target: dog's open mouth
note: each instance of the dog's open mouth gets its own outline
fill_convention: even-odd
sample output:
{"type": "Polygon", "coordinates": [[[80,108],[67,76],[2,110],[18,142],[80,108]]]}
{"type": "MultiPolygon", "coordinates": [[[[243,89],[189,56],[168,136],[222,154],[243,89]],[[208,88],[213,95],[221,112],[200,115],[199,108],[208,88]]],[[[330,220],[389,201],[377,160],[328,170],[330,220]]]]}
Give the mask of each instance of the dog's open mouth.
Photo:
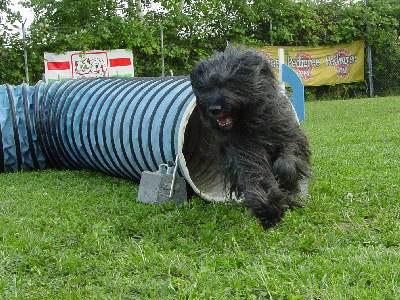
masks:
{"type": "Polygon", "coordinates": [[[216,119],[218,124],[220,128],[227,129],[228,129],[232,128],[233,124],[233,119],[230,117],[224,116],[216,119]]]}

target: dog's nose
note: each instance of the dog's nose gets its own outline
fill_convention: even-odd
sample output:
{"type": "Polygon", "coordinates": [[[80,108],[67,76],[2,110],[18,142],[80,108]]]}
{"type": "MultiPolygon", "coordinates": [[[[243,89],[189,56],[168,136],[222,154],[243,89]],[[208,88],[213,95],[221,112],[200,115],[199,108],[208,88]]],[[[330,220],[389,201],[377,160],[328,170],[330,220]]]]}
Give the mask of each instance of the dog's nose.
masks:
{"type": "Polygon", "coordinates": [[[209,107],[209,112],[213,115],[219,115],[222,111],[222,106],[218,105],[214,105],[209,107]]]}

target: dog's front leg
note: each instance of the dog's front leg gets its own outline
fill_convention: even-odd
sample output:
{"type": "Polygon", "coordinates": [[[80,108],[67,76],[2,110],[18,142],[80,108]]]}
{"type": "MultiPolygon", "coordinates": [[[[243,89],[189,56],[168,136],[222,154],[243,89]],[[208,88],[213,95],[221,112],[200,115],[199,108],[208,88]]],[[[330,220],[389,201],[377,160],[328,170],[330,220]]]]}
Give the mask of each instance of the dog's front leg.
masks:
{"type": "Polygon", "coordinates": [[[275,178],[272,171],[268,164],[268,166],[247,172],[244,176],[245,180],[244,189],[244,203],[260,221],[264,228],[268,228],[277,224],[283,216],[286,209],[288,209],[293,201],[292,196],[288,193],[280,188],[278,183],[275,178]]]}
{"type": "Polygon", "coordinates": [[[308,173],[308,163],[306,155],[301,155],[299,148],[296,144],[290,144],[285,146],[283,150],[278,156],[273,163],[272,171],[275,177],[278,181],[281,188],[292,194],[296,194],[298,192],[299,184],[299,180],[303,177],[307,177],[308,173]]]}

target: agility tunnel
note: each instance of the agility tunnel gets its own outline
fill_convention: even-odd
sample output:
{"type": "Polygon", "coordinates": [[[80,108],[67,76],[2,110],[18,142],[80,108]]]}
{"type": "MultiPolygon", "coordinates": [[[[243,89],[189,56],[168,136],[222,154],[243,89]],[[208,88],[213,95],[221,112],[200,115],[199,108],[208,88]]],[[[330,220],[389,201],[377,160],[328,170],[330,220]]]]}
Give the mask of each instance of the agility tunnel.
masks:
{"type": "Polygon", "coordinates": [[[175,160],[178,154],[179,172],[198,195],[207,200],[224,202],[226,195],[222,178],[218,175],[216,166],[212,156],[204,155],[204,145],[208,139],[207,132],[201,125],[189,78],[185,77],[166,77],[162,78],[113,78],[83,79],[48,83],[40,82],[33,86],[22,85],[18,86],[0,85],[0,172],[24,171],[49,168],[64,169],[89,169],[101,171],[110,175],[122,177],[138,181],[142,171],[156,171],[160,164],[175,160]]]}
{"type": "MultiPolygon", "coordinates": [[[[139,181],[142,171],[157,171],[160,164],[178,159],[179,174],[184,177],[196,194],[207,200],[214,201],[225,201],[227,196],[223,180],[218,171],[216,161],[207,146],[213,139],[202,125],[189,77],[128,78],[117,78],[82,79],[48,83],[39,82],[34,86],[22,85],[18,86],[0,85],[0,172],[35,170],[48,168],[67,169],[89,169],[101,171],[110,175],[139,181]]],[[[283,81],[291,85],[294,91],[291,101],[300,121],[304,120],[304,86],[295,72],[283,64],[283,81]]]]}

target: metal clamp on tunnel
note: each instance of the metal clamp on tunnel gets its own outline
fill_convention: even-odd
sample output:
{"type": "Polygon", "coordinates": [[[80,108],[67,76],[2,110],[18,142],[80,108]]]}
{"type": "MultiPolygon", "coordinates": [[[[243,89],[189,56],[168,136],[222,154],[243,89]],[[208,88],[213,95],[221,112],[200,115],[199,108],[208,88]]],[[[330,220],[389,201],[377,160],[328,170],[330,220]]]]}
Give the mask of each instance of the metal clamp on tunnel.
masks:
{"type": "Polygon", "coordinates": [[[187,200],[186,182],[183,177],[177,175],[178,163],[177,165],[178,155],[175,162],[175,163],[171,161],[166,164],[160,164],[158,171],[154,172],[144,171],[142,174],[139,187],[138,200],[144,203],[150,203],[157,204],[162,203],[171,199],[177,203],[181,203],[187,200]]]}

